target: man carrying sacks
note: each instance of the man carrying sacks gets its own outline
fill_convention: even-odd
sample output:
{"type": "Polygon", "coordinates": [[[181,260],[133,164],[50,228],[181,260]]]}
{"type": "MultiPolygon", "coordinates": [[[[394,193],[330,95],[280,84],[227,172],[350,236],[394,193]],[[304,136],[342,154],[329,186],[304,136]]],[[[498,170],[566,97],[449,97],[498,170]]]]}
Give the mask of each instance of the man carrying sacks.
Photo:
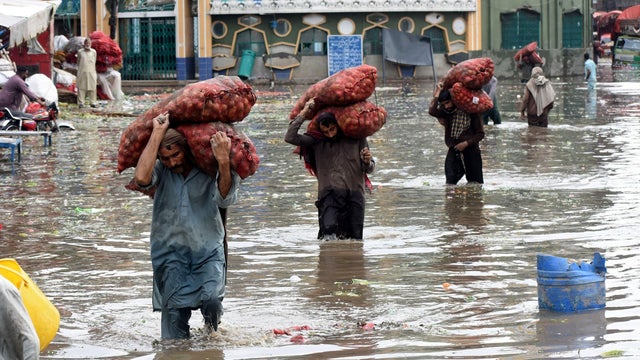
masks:
{"type": "Polygon", "coordinates": [[[483,184],[482,160],[479,143],[484,137],[484,130],[480,114],[494,107],[491,98],[481,89],[493,76],[494,65],[491,59],[485,58],[464,60],[449,71],[443,81],[436,86],[429,108],[429,114],[437,118],[440,124],[445,127],[445,143],[448,149],[445,161],[445,176],[447,185],[456,185],[464,175],[469,183],[483,184]]]}
{"type": "Polygon", "coordinates": [[[162,312],[161,335],[163,339],[189,338],[190,334],[189,320],[192,310],[200,309],[208,330],[217,330],[223,311],[222,303],[225,293],[227,261],[226,231],[225,224],[227,207],[235,203],[241,178],[251,175],[256,171],[259,161],[253,145],[248,138],[237,134],[231,125],[221,121],[240,121],[247,115],[256,99],[251,88],[233,79],[221,77],[189,85],[150,109],[129,125],[123,134],[120,144],[118,170],[122,171],[135,161],[135,176],[127,188],[150,194],[154,200],[150,239],[153,274],[153,310],[162,312]]]}
{"type": "Polygon", "coordinates": [[[366,65],[344,70],[311,86],[297,102],[290,115],[290,124],[285,137],[285,141],[298,147],[299,154],[304,158],[306,167],[318,180],[318,196],[315,204],[318,209],[319,226],[318,239],[330,240],[337,239],[348,239],[363,240],[365,200],[364,196],[365,188],[372,189],[367,174],[374,172],[375,164],[366,138],[379,130],[385,123],[387,114],[384,109],[366,101],[375,89],[376,69],[366,65]],[[298,134],[299,130],[305,120],[311,120],[305,134],[298,134]]]}

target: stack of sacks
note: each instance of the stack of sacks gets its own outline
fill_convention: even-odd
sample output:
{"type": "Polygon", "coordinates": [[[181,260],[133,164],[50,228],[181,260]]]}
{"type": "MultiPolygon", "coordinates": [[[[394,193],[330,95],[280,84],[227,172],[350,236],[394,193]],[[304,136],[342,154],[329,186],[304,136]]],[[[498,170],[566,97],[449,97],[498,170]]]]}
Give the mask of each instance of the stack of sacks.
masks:
{"type": "MultiPolygon", "coordinates": [[[[122,68],[123,58],[122,51],[117,43],[101,31],[93,31],[89,36],[92,42],[91,46],[96,52],[97,57],[96,62],[96,72],[101,73],[105,72],[109,69],[118,69],[122,68]]],[[[65,59],[67,63],[77,66],[77,59],[76,54],[84,45],[84,37],[74,37],[69,40],[65,47],[65,59]]]]}
{"type": "Polygon", "coordinates": [[[453,103],[462,110],[468,113],[482,113],[492,108],[493,104],[492,100],[481,88],[490,81],[494,73],[494,62],[489,58],[473,58],[459,63],[450,69],[443,80],[443,90],[450,90],[453,103]]]}
{"type": "MultiPolygon", "coordinates": [[[[231,167],[243,179],[255,173],[260,162],[255,147],[249,138],[241,132],[236,131],[232,124],[244,120],[257,100],[253,89],[235,76],[219,76],[214,78],[191,84],[175,92],[169,97],[158,103],[131,122],[122,134],[119,147],[117,172],[120,173],[129,167],[135,167],[151,135],[153,128],[153,119],[160,114],[168,111],[170,125],[185,136],[195,160],[196,166],[214,178],[217,174],[217,164],[211,148],[210,138],[219,131],[225,132],[231,141],[231,167]]],[[[126,187],[132,190],[139,190],[130,182],[126,187]]]]}
{"type": "MultiPolygon", "coordinates": [[[[89,36],[92,42],[92,47],[96,52],[96,71],[98,74],[98,81],[97,94],[99,99],[106,100],[112,100],[120,98],[121,91],[120,76],[117,70],[122,68],[123,60],[122,50],[117,43],[101,31],[94,31],[89,36]],[[106,77],[117,79],[117,83],[111,84],[102,80],[106,77]]],[[[74,92],[76,91],[75,82],[75,75],[77,72],[77,52],[83,48],[85,37],[76,36],[70,39],[62,38],[56,39],[56,51],[54,55],[54,63],[60,63],[64,69],[69,71],[64,74],[73,76],[73,84],[69,85],[61,81],[57,81],[56,86],[74,92]]]]}
{"type": "Polygon", "coordinates": [[[521,49],[514,55],[514,59],[517,63],[517,68],[522,68],[524,63],[534,66],[538,64],[542,64],[543,60],[541,56],[537,53],[537,42],[534,41],[521,49]]]}
{"type": "MultiPolygon", "coordinates": [[[[315,99],[315,104],[310,115],[315,119],[321,112],[331,112],[336,117],[338,124],[345,136],[358,139],[367,137],[378,131],[386,123],[387,111],[382,107],[367,101],[375,89],[377,74],[376,68],[368,65],[361,65],[356,67],[345,69],[316,83],[307,89],[303,95],[298,99],[289,115],[290,119],[294,119],[300,112],[308,100],[315,99]]],[[[311,121],[308,126],[307,131],[317,130],[316,121],[311,121]]]]}

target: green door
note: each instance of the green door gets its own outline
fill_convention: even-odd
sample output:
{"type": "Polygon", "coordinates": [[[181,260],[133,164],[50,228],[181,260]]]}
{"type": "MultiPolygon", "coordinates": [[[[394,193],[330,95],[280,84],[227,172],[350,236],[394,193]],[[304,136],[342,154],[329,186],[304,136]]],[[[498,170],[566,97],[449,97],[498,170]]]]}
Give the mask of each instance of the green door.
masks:
{"type": "Polygon", "coordinates": [[[502,49],[511,50],[519,49],[535,41],[539,43],[540,31],[540,15],[536,12],[522,9],[512,13],[505,13],[501,14],[502,36],[502,49]]]}
{"type": "Polygon", "coordinates": [[[583,23],[583,18],[579,11],[577,10],[563,14],[562,35],[563,35],[562,39],[564,48],[579,48],[583,47],[582,43],[583,23]]]}
{"type": "Polygon", "coordinates": [[[120,71],[123,80],[171,80],[177,78],[176,67],[176,61],[175,18],[128,18],[120,20],[120,45],[123,52],[123,67],[120,71]]]}

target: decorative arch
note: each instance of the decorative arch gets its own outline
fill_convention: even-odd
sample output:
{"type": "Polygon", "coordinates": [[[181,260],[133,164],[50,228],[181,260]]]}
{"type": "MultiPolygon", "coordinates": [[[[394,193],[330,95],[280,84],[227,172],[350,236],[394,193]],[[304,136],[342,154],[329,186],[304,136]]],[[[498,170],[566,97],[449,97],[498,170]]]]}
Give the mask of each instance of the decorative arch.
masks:
{"type": "Polygon", "coordinates": [[[363,51],[364,55],[382,55],[383,53],[382,31],[385,27],[381,23],[372,26],[366,27],[363,31],[363,51]]]}
{"type": "Polygon", "coordinates": [[[270,52],[267,46],[267,38],[265,32],[262,30],[251,27],[247,27],[235,31],[232,42],[232,49],[234,49],[234,56],[239,57],[241,56],[244,50],[252,50],[257,56],[261,56],[270,52]]]}
{"type": "Polygon", "coordinates": [[[296,54],[304,56],[322,56],[327,55],[327,38],[331,33],[329,29],[318,26],[309,26],[299,30],[296,43],[296,54]]]}
{"type": "Polygon", "coordinates": [[[432,25],[425,27],[421,30],[421,35],[429,37],[431,40],[432,49],[434,54],[441,54],[448,53],[450,50],[449,39],[448,32],[446,28],[438,24],[439,25],[432,25]]]}
{"type": "Polygon", "coordinates": [[[366,21],[371,24],[380,26],[388,22],[390,20],[389,19],[388,15],[380,13],[374,13],[372,14],[368,14],[366,17],[366,21]]]}

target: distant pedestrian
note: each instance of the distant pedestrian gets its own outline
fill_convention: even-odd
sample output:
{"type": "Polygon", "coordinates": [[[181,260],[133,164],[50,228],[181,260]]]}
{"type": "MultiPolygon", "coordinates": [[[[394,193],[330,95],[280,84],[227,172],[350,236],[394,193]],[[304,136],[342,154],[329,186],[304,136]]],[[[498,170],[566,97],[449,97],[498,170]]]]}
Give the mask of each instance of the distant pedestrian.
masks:
{"type": "Polygon", "coordinates": [[[590,55],[586,52],[584,55],[584,65],[585,81],[587,81],[588,89],[595,89],[597,81],[596,75],[596,71],[597,67],[595,62],[590,59],[590,55]]]}
{"type": "Polygon", "coordinates": [[[548,115],[554,104],[555,96],[555,92],[549,80],[544,75],[542,68],[534,66],[530,80],[526,84],[524,91],[524,96],[520,106],[521,118],[527,118],[529,126],[548,127],[548,115]]]}
{"type": "Polygon", "coordinates": [[[488,96],[492,99],[493,107],[482,114],[482,119],[485,125],[489,125],[489,119],[493,120],[494,125],[501,124],[501,117],[500,113],[498,109],[497,96],[497,86],[498,82],[497,77],[493,76],[490,81],[481,88],[488,94],[488,96]]]}
{"type": "Polygon", "coordinates": [[[77,84],[78,94],[77,103],[80,108],[84,107],[86,98],[89,97],[91,107],[96,107],[97,95],[97,75],[96,66],[97,54],[95,50],[91,48],[92,42],[90,38],[86,38],[84,41],[83,48],[77,51],[77,58],[78,68],[76,86],[77,84]]]}

